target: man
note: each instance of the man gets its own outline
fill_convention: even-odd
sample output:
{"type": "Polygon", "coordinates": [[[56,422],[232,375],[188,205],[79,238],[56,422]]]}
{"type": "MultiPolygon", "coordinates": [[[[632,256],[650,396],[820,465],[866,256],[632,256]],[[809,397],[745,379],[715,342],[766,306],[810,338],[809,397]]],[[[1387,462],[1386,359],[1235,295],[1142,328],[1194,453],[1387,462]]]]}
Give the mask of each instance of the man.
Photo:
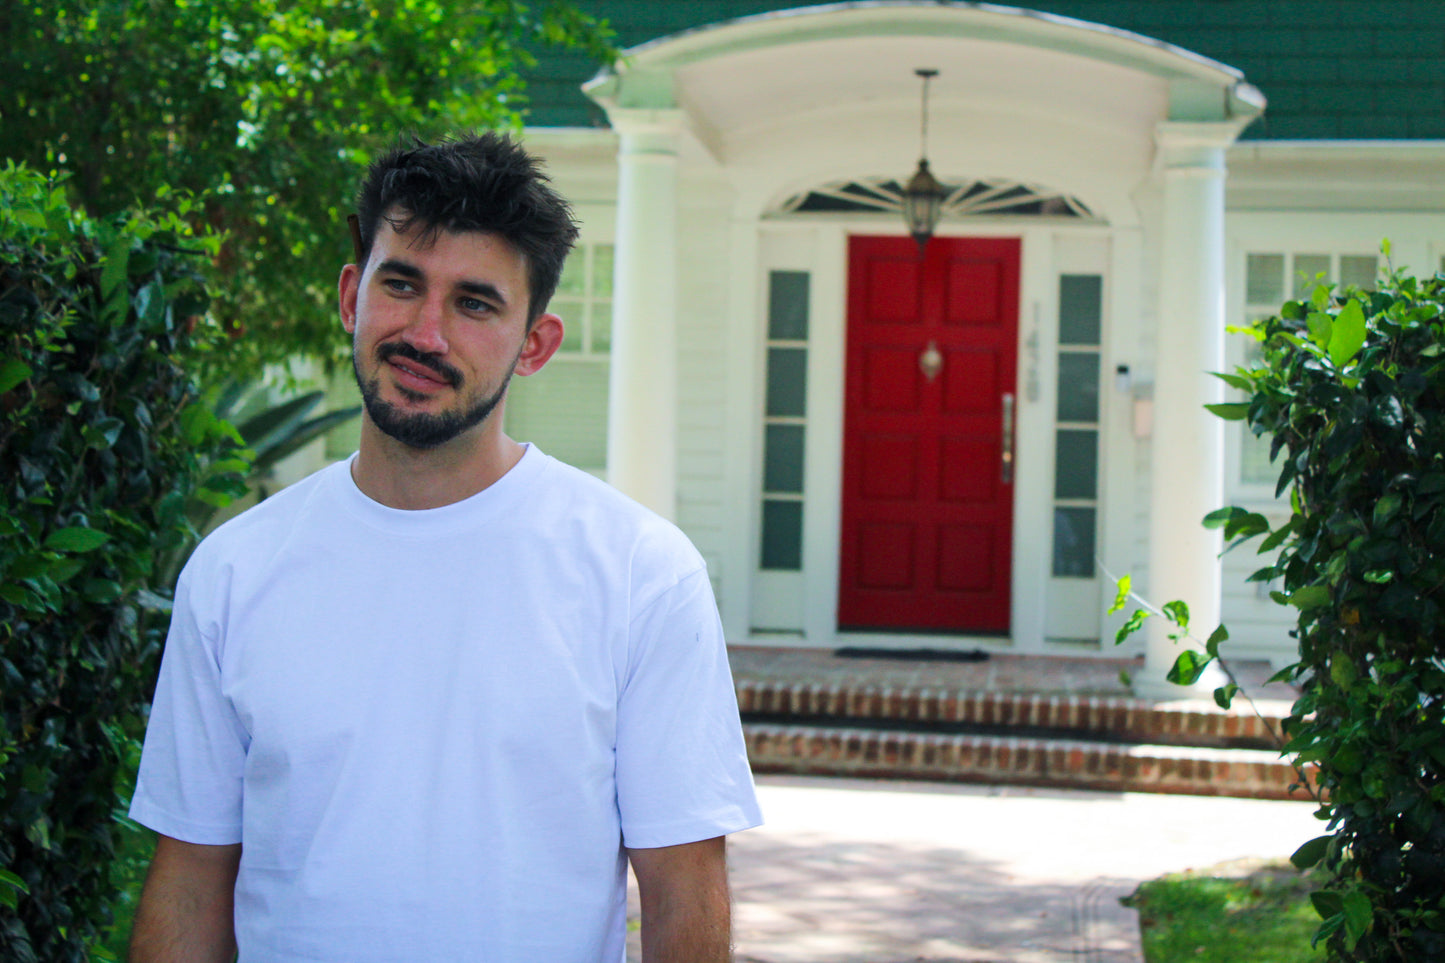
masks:
{"type": "Polygon", "coordinates": [[[645,960],[720,961],[730,957],[723,836],[759,823],[716,609],[702,559],[676,528],[588,476],[505,436],[500,422],[510,376],[538,372],[561,344],[562,320],[544,311],[577,232],[569,210],[522,150],[502,136],[493,135],[391,152],[373,164],[360,195],[360,259],[340,272],[339,301],[366,407],[359,454],[278,494],[218,529],[197,550],[181,578],[131,815],[161,834],[136,918],[134,962],[228,960],[239,944],[240,961],[620,962],[624,954],[626,860],[639,878],[645,960]]]}

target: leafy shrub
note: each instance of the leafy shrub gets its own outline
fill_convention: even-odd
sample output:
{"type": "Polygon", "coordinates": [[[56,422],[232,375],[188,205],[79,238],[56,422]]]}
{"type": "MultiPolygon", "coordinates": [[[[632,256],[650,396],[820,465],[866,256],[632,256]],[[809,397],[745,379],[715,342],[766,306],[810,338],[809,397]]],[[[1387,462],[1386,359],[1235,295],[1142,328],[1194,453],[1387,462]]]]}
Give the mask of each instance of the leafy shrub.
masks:
{"type": "MultiPolygon", "coordinates": [[[[1222,527],[1231,547],[1261,535],[1260,553],[1280,549],[1275,562],[1256,571],[1250,579],[1281,584],[1271,597],[1298,610],[1299,661],[1279,673],[1303,691],[1286,722],[1287,750],[1298,767],[1310,766],[1329,833],[1303,845],[1293,859],[1299,868],[1322,864],[1330,881],[1311,897],[1323,920],[1315,941],[1325,941],[1332,961],[1445,960],[1445,647],[1445,375],[1445,279],[1418,280],[1392,271],[1375,292],[1349,291],[1339,298],[1322,285],[1309,302],[1288,301],[1277,316],[1256,323],[1249,332],[1262,343],[1262,362],[1221,377],[1250,396],[1245,402],[1211,406],[1221,417],[1246,421],[1254,434],[1271,437],[1271,456],[1280,467],[1277,495],[1289,490],[1291,517],[1276,528],[1262,515],[1234,507],[1211,514],[1208,523],[1222,527]]],[[[1170,677],[1192,684],[1226,636],[1221,628],[1201,653],[1186,653],[1170,677]]]]}
{"type": "Polygon", "coordinates": [[[209,300],[198,270],[216,250],[215,239],[191,236],[182,221],[188,204],[178,199],[176,214],[92,220],[69,208],[60,189],[31,171],[9,167],[0,172],[0,569],[0,957],[8,961],[81,961],[108,920],[118,775],[138,736],[160,646],[164,598],[150,591],[155,561],[192,536],[183,508],[194,490],[220,502],[235,490],[247,460],[236,456],[234,430],[198,403],[186,366],[217,343],[214,328],[203,318],[209,300]]]}

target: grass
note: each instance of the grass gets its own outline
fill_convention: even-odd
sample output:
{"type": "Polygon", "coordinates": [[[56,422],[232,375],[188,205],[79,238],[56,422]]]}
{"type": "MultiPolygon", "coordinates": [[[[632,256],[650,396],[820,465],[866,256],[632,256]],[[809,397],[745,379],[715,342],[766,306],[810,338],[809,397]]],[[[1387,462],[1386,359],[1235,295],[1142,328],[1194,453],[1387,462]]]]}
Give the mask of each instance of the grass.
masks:
{"type": "Polygon", "coordinates": [[[1227,874],[1221,869],[1170,875],[1141,885],[1124,903],[1139,910],[1145,963],[1239,963],[1319,963],[1326,959],[1323,947],[1312,949],[1309,943],[1320,922],[1307,896],[1320,885],[1312,875],[1302,875],[1287,864],[1267,864],[1253,868],[1247,875],[1227,874]]]}

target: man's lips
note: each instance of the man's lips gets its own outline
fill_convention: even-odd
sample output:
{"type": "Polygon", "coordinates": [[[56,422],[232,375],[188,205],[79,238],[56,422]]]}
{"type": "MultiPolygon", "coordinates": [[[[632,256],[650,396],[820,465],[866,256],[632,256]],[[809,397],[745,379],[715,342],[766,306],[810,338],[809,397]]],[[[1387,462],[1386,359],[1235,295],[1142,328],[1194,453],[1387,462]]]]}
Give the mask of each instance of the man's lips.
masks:
{"type": "Polygon", "coordinates": [[[448,383],[437,373],[432,370],[405,359],[398,359],[392,358],[388,363],[415,378],[434,383],[440,386],[444,386],[448,383]]]}
{"type": "Polygon", "coordinates": [[[453,387],[457,387],[462,380],[459,372],[453,367],[440,359],[417,351],[409,345],[397,342],[382,345],[378,349],[379,360],[390,365],[405,375],[424,384],[453,387]]]}

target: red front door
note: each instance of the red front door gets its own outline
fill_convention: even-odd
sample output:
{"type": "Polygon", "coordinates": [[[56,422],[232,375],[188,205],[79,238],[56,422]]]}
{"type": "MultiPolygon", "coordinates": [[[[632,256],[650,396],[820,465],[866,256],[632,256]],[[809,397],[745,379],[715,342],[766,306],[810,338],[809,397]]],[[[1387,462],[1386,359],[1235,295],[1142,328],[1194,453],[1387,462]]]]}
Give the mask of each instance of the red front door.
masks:
{"type": "Polygon", "coordinates": [[[1016,374],[1020,243],[1017,239],[933,238],[921,258],[914,240],[906,237],[856,237],[850,238],[839,623],[839,628],[1006,634],[1009,629],[1013,482],[1004,436],[1011,427],[1016,374]]]}

